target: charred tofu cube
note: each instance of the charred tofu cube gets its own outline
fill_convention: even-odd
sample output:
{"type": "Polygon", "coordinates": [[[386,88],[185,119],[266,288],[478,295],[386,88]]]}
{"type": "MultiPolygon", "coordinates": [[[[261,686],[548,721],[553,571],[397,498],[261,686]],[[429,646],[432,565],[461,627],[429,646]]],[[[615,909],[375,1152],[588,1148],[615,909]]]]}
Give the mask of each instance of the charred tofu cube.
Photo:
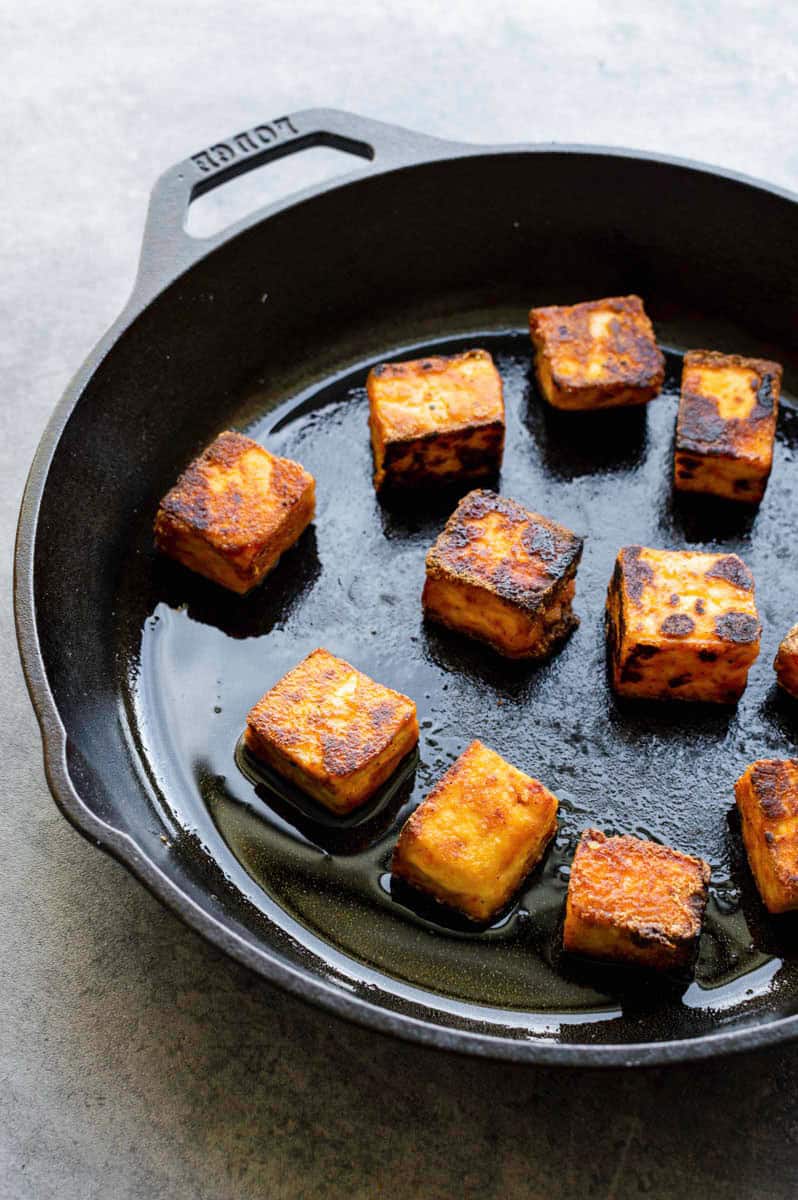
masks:
{"type": "Polygon", "coordinates": [[[409,698],[378,683],[324,649],[315,650],[268,691],[248,714],[244,745],[255,756],[336,814],[348,813],[371,798],[417,743],[419,733],[415,704],[409,698]]]}
{"type": "Polygon", "coordinates": [[[186,470],[160,503],[155,523],[155,546],[190,569],[241,595],[261,582],[283,553],[296,541],[313,518],[315,510],[315,482],[313,476],[291,460],[272,455],[255,442],[240,433],[228,431],[221,434],[186,470]]]}
{"type": "Polygon", "coordinates": [[[780,644],[774,664],[779,685],[794,698],[798,699],[798,624],[795,624],[780,644]]]}
{"type": "Polygon", "coordinates": [[[501,466],[505,431],[505,420],[502,381],[489,352],[477,349],[448,357],[431,356],[417,361],[384,364],[374,368],[367,377],[375,487],[405,487],[484,478],[495,475],[501,466]]]}
{"type": "Polygon", "coordinates": [[[554,306],[532,309],[529,315],[531,337],[536,351],[536,373],[543,396],[554,408],[585,411],[646,403],[658,394],[664,381],[664,358],[657,345],[652,325],[638,296],[630,295],[564,306],[554,306]]]}
{"type": "Polygon", "coordinates": [[[540,783],[522,772],[478,741],[473,741],[403,826],[393,855],[392,874],[476,921],[485,922],[505,906],[542,856],[557,827],[558,799],[540,783]]]}
{"type": "Polygon", "coordinates": [[[660,550],[631,546],[620,550],[608,593],[606,610],[610,674],[615,691],[622,697],[687,700],[735,704],[746,687],[748,672],[759,652],[761,628],[756,607],[754,579],[749,569],[736,555],[660,550]]]}
{"type": "Polygon", "coordinates": [[[609,836],[595,829],[586,829],[581,836],[570,872],[564,930],[564,948],[571,953],[662,970],[687,967],[694,957],[708,895],[710,868],[705,861],[658,844],[628,836],[609,836]]]}
{"type": "Polygon", "coordinates": [[[798,909],[798,760],[781,760],[765,759],[752,763],[735,784],[736,803],[740,814],[743,838],[750,866],[763,902],[772,914],[798,909]]]}
{"type": "Polygon", "coordinates": [[[475,490],[463,498],[426,557],[426,577],[422,600],[426,617],[465,635],[485,641],[503,655],[513,658],[542,658],[579,623],[572,611],[576,574],[584,541],[566,528],[522,507],[519,503],[486,490],[475,490]]]}
{"type": "Polygon", "coordinates": [[[674,483],[677,490],[707,494],[729,499],[758,504],[763,497],[772,466],[782,371],[781,366],[774,362],[702,350],[686,353],[684,360],[674,462],[674,483]]]}

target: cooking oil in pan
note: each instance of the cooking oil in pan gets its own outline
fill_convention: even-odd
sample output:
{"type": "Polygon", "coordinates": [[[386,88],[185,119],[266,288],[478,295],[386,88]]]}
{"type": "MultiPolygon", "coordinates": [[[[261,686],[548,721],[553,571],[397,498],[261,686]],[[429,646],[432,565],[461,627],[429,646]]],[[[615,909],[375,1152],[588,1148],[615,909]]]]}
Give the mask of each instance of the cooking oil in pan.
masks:
{"type": "MultiPolygon", "coordinates": [[[[777,1004],[797,986],[798,934],[792,917],[775,920],[763,913],[743,857],[733,807],[733,782],[754,757],[794,755],[798,708],[775,690],[770,664],[780,636],[796,619],[786,581],[798,570],[798,547],[783,531],[798,499],[787,465],[798,444],[798,423],[789,405],[784,410],[769,493],[759,515],[679,505],[669,487],[679,361],[671,354],[665,394],[643,410],[572,420],[545,408],[534,389],[526,336],[505,333],[417,347],[420,354],[482,344],[493,352],[504,379],[508,432],[500,490],[587,537],[574,604],[582,624],[550,662],[534,666],[506,662],[480,646],[423,624],[420,605],[425,553],[457,500],[456,492],[382,503],[373,492],[363,384],[369,363],[255,419],[246,430],[274,451],[300,460],[317,477],[317,519],[257,593],[243,599],[228,595],[170,562],[153,559],[156,602],[146,623],[132,697],[139,738],[173,819],[203,846],[231,887],[300,939],[315,939],[333,964],[376,980],[381,988],[468,1011],[550,1015],[567,1037],[568,1023],[618,1021],[617,1039],[690,1035],[717,1018],[742,1020],[759,1003],[777,1004]],[[606,684],[602,606],[617,549],[628,543],[734,550],[753,568],[765,627],[762,652],[737,710],[685,705],[619,705],[606,684]],[[401,823],[474,736],[547,785],[560,798],[560,830],[549,852],[513,904],[489,928],[477,928],[392,882],[389,861],[401,823]],[[422,728],[418,754],[368,809],[342,822],[286,788],[249,758],[238,744],[248,708],[283,674],[318,645],[343,657],[374,678],[415,698],[422,728]],[[588,825],[647,836],[710,860],[714,879],[693,979],[650,981],[618,968],[570,961],[561,953],[561,923],[570,862],[580,830],[588,825]]],[[[257,412],[257,397],[248,396],[244,411],[257,412]]]]}

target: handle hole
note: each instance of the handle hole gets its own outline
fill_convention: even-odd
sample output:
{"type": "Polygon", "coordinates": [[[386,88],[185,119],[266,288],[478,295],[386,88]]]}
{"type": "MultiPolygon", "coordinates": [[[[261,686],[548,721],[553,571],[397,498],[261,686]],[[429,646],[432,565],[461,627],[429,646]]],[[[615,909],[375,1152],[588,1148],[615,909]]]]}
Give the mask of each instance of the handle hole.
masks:
{"type": "Polygon", "coordinates": [[[265,163],[233,178],[219,181],[221,185],[193,197],[188,208],[185,224],[186,233],[197,238],[206,238],[216,234],[260,208],[285,196],[351,171],[361,162],[365,170],[364,155],[317,144],[265,163]]]}

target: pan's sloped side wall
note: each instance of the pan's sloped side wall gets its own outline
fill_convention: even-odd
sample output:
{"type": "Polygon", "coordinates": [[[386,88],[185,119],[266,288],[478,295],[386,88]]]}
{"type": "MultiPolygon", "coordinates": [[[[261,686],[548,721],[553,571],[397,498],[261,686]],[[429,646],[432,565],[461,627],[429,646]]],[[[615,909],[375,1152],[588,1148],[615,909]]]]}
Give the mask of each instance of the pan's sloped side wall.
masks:
{"type": "MultiPolygon", "coordinates": [[[[293,206],[240,234],[180,278],[131,324],[93,374],[57,446],[42,500],[35,550],[35,614],[46,672],[69,739],[70,770],[85,802],[96,814],[149,847],[158,825],[140,766],[132,760],[124,726],[124,679],[135,664],[141,623],[150,610],[152,553],[147,533],[159,498],[182,465],[235,416],[245,383],[257,374],[274,389],[280,380],[369,317],[384,326],[393,311],[431,312],[440,331],[455,297],[469,296],[484,309],[513,307],[522,325],[528,305],[640,292],[656,320],[677,321],[680,313],[744,330],[746,352],[795,346],[796,280],[798,276],[798,205],[753,187],[679,166],[596,153],[512,152],[428,164],[354,182],[293,206]]],[[[162,866],[212,911],[201,861],[164,856],[162,866]]],[[[794,360],[788,363],[787,382],[796,381],[794,360]]],[[[239,912],[242,927],[257,928],[239,912]]]]}

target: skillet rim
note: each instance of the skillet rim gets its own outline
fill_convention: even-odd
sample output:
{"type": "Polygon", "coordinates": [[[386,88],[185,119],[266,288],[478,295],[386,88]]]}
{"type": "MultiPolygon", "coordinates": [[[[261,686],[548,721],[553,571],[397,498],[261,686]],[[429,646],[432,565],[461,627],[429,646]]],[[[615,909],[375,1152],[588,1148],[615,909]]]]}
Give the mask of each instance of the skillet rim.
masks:
{"type": "MultiPolygon", "coordinates": [[[[144,309],[198,263],[250,227],[327,192],[356,185],[372,176],[459,158],[533,154],[584,155],[625,158],[696,172],[754,189],[798,205],[798,193],[742,173],[688,159],[614,146],[546,143],[482,145],[444,141],[332,110],[310,110],[292,115],[291,121],[343,129],[350,142],[363,130],[385,140],[389,153],[366,173],[354,172],[300,191],[261,208],[209,239],[189,239],[177,226],[172,232],[183,238],[167,271],[158,270],[148,251],[167,202],[187,204],[195,193],[182,184],[187,163],[165,171],[153,190],[138,275],[130,299],[72,378],[43,431],[26,481],[19,514],[14,556],[14,602],[17,639],[24,676],[41,732],[45,773],[50,791],[60,811],[80,833],[123,865],[154,895],[194,931],[268,982],[344,1020],[415,1043],[489,1059],[550,1066],[594,1067],[659,1066],[761,1049],[798,1036],[798,1012],[759,1024],[666,1041],[612,1044],[560,1043],[538,1035],[523,1039],[445,1026],[393,1010],[346,990],[306,968],[279,962],[271,952],[238,934],[190,898],[129,835],[101,820],[81,799],[67,768],[67,735],[49,686],[38,636],[34,592],[34,564],[39,511],[60,437],[96,370],[144,309]]],[[[163,236],[161,232],[158,258],[162,262],[163,236]]]]}

